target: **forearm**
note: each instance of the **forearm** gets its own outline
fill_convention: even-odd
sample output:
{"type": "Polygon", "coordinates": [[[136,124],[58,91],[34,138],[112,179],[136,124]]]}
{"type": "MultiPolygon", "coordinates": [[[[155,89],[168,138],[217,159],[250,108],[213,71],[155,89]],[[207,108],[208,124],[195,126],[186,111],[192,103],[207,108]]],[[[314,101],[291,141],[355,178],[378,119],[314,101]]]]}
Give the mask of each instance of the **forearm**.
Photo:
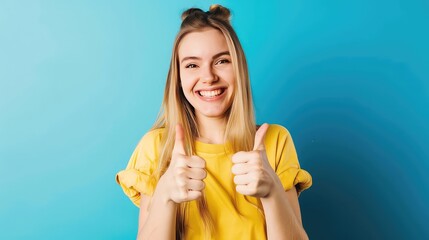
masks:
{"type": "MultiPolygon", "coordinates": [[[[299,205],[297,201],[296,192],[292,193],[286,193],[283,188],[280,182],[277,182],[270,193],[267,197],[260,199],[264,210],[266,222],[267,230],[267,237],[269,240],[292,239],[308,239],[308,236],[303,228],[299,211],[299,205]],[[292,200],[296,200],[297,204],[293,204],[287,194],[292,194],[292,200]]],[[[295,189],[291,189],[293,190],[288,191],[295,191],[295,189]]]]}
{"type": "Polygon", "coordinates": [[[176,229],[176,216],[177,204],[166,197],[162,186],[163,184],[161,179],[150,201],[148,210],[146,211],[147,216],[144,220],[140,218],[138,235],[137,240],[148,239],[171,240],[175,239],[176,229]]]}

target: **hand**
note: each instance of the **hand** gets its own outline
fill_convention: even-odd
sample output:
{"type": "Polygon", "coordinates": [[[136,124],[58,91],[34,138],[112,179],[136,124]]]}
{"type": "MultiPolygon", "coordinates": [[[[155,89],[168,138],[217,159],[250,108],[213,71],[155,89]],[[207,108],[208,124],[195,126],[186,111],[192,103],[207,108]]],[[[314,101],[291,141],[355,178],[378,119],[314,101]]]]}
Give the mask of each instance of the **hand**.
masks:
{"type": "Polygon", "coordinates": [[[202,194],[203,189],[205,188],[205,184],[203,181],[207,175],[205,169],[205,160],[197,156],[187,156],[185,150],[184,135],[182,126],[178,124],[176,127],[176,134],[174,147],[172,153],[172,158],[169,166],[166,172],[162,177],[162,181],[166,186],[168,194],[168,200],[177,203],[198,199],[202,194]]]}
{"type": "Polygon", "coordinates": [[[253,151],[246,152],[242,151],[237,153],[232,156],[232,160],[233,164],[232,171],[234,175],[234,182],[236,185],[236,191],[244,195],[263,198],[268,196],[274,186],[277,176],[268,161],[266,154],[264,142],[265,136],[269,126],[268,124],[263,124],[258,130],[255,135],[255,139],[253,151]]]}

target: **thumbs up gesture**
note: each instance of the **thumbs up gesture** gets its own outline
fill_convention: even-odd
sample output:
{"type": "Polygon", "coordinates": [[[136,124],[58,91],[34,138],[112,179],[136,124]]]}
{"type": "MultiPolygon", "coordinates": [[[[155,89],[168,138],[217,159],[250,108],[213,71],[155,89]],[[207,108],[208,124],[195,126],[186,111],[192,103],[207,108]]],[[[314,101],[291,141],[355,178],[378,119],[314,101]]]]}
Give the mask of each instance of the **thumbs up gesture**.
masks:
{"type": "Polygon", "coordinates": [[[167,188],[168,200],[178,203],[194,200],[200,198],[205,185],[204,180],[207,174],[205,170],[205,160],[197,156],[186,156],[184,135],[182,126],[178,124],[176,127],[176,131],[175,144],[173,149],[171,162],[166,172],[162,177],[162,181],[167,188]]]}
{"type": "Polygon", "coordinates": [[[276,181],[277,176],[268,161],[266,154],[264,142],[265,136],[269,126],[268,124],[263,124],[258,130],[255,135],[255,139],[253,151],[249,151],[247,152],[243,151],[235,153],[232,157],[233,166],[231,171],[234,175],[234,182],[236,185],[236,191],[244,195],[263,198],[268,196],[276,181]]]}

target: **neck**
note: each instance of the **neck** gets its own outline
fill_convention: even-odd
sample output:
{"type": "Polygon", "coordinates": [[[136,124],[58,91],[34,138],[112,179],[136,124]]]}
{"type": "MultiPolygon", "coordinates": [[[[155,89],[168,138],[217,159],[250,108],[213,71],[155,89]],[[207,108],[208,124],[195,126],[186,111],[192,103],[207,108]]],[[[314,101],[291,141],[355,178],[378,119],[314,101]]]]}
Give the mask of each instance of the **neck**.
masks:
{"type": "Polygon", "coordinates": [[[222,118],[197,117],[197,120],[199,135],[196,140],[206,143],[217,144],[223,144],[224,142],[224,135],[226,124],[226,118],[222,117],[222,118]]]}

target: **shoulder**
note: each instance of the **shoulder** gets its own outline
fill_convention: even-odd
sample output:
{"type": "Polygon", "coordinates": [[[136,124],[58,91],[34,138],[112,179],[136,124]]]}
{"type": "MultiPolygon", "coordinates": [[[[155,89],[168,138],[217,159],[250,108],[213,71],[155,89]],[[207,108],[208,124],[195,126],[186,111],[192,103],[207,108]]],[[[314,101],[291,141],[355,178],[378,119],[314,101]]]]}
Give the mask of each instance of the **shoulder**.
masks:
{"type": "Polygon", "coordinates": [[[287,128],[281,125],[275,124],[270,124],[266,134],[265,137],[264,143],[265,143],[267,149],[281,149],[288,144],[292,143],[292,138],[287,128]]]}
{"type": "Polygon", "coordinates": [[[163,128],[159,128],[157,129],[153,129],[147,132],[140,140],[136,148],[137,151],[152,150],[153,150],[157,149],[160,145],[163,134],[165,131],[165,129],[163,128]]]}
{"type": "Polygon", "coordinates": [[[153,129],[149,131],[141,138],[140,143],[145,142],[143,143],[158,142],[161,140],[162,136],[165,131],[165,129],[163,128],[156,128],[158,129],[153,129]]]}
{"type": "Polygon", "coordinates": [[[286,138],[291,135],[290,134],[287,128],[281,125],[277,124],[270,124],[268,129],[267,132],[266,136],[268,137],[272,136],[272,137],[276,136],[281,137],[286,137],[286,138]]]}

